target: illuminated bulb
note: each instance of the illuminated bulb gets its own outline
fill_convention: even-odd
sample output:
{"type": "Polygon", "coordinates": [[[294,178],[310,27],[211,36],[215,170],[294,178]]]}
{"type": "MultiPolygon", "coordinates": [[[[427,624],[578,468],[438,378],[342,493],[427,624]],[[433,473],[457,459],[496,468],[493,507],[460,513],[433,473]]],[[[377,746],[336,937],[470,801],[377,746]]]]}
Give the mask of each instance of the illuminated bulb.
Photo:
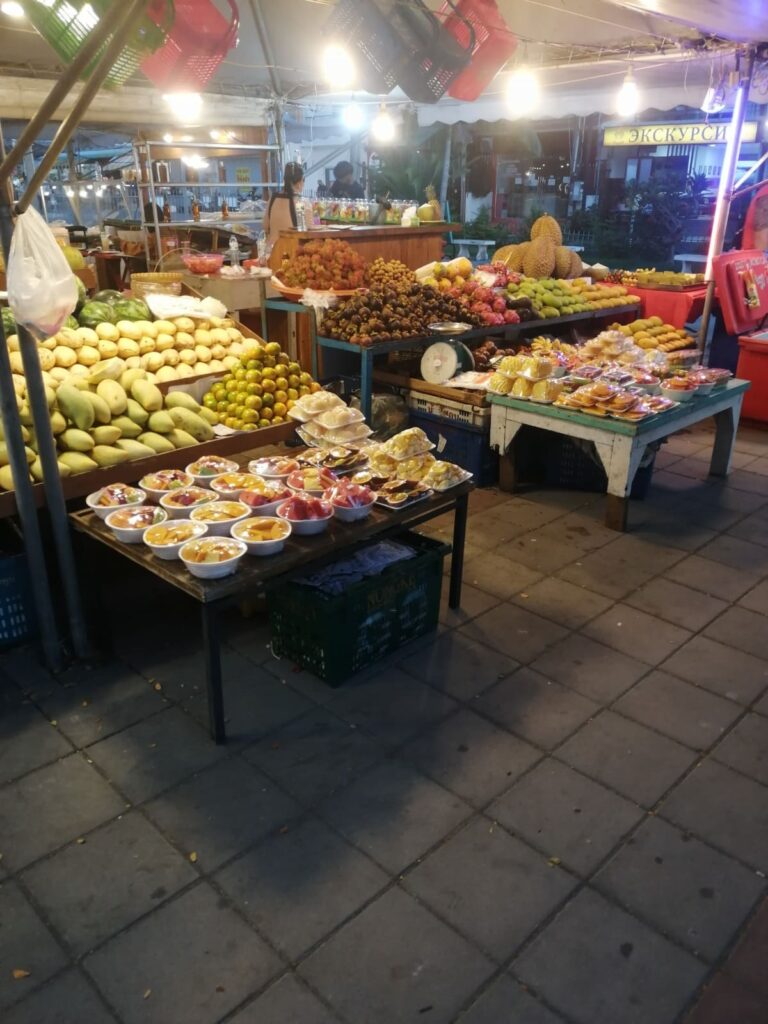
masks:
{"type": "Polygon", "coordinates": [[[70,188],[65,188],[65,193],[68,198],[74,197],[74,192],[75,191],[70,188]]]}
{"type": "Polygon", "coordinates": [[[391,116],[383,105],[380,111],[373,120],[371,124],[371,132],[376,141],[383,143],[392,141],[395,135],[395,124],[391,116]]]}
{"type": "Polygon", "coordinates": [[[536,75],[529,68],[521,67],[513,71],[507,82],[506,94],[508,104],[523,116],[533,111],[538,104],[540,96],[540,84],[536,75]]]}
{"type": "Polygon", "coordinates": [[[163,99],[168,105],[174,117],[181,122],[192,123],[199,117],[203,103],[202,97],[199,93],[191,92],[178,92],[174,93],[164,94],[163,99]]]}
{"type": "Polygon", "coordinates": [[[323,76],[330,86],[336,89],[343,89],[349,87],[354,81],[356,77],[356,71],[354,63],[348,51],[338,44],[332,43],[327,46],[323,52],[322,63],[323,76]]]}
{"type": "Polygon", "coordinates": [[[166,144],[170,144],[174,141],[173,136],[173,135],[169,133],[165,133],[163,136],[163,140],[166,144]]]}
{"type": "Polygon", "coordinates": [[[209,166],[208,161],[204,159],[198,154],[190,154],[192,155],[182,157],[182,161],[186,166],[196,170],[205,168],[209,166]]]}
{"type": "Polygon", "coordinates": [[[623,83],[617,95],[616,106],[616,112],[619,117],[626,118],[634,116],[638,112],[640,105],[640,97],[638,88],[631,67],[627,72],[623,83]]]}
{"type": "Polygon", "coordinates": [[[343,109],[341,119],[344,126],[351,132],[357,132],[363,127],[365,119],[363,108],[358,103],[350,103],[343,109]]]}
{"type": "Polygon", "coordinates": [[[0,6],[0,11],[5,15],[12,18],[23,18],[25,15],[24,9],[20,3],[16,2],[16,0],[4,0],[0,6]]]}
{"type": "Polygon", "coordinates": [[[86,190],[81,188],[79,191],[79,196],[82,198],[87,198],[87,192],[86,190]]]}

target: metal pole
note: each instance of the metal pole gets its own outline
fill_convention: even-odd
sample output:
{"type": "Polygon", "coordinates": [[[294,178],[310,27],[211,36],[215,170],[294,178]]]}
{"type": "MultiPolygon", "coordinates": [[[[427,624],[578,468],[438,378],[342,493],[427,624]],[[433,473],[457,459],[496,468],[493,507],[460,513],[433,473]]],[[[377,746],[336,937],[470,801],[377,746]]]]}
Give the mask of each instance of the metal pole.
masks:
{"type": "Polygon", "coordinates": [[[732,117],[728,133],[719,186],[705,273],[707,284],[707,292],[700,327],[698,345],[703,354],[703,362],[707,360],[709,347],[707,341],[708,330],[714,301],[715,285],[713,274],[713,260],[722,253],[731,201],[744,121],[755,61],[755,49],[750,49],[747,56],[747,70],[741,77],[735,93],[732,117]]]}
{"type": "Polygon", "coordinates": [[[453,126],[449,125],[446,129],[446,133],[443,164],[441,181],[439,199],[442,211],[446,207],[452,145],[453,126]]]}
{"type": "MultiPolygon", "coordinates": [[[[28,468],[4,329],[0,320],[0,412],[8,458],[14,478],[14,495],[21,524],[37,624],[43,656],[48,669],[55,672],[63,668],[63,650],[52,602],[50,585],[39,527],[38,516],[28,468]]],[[[10,214],[10,182],[0,186],[0,240],[7,260],[12,229],[10,214]]],[[[5,152],[0,132],[0,159],[5,152]]]]}
{"type": "Polygon", "coordinates": [[[45,179],[80,122],[95,95],[101,87],[124,46],[128,35],[145,10],[145,0],[133,0],[116,16],[113,36],[99,58],[91,75],[83,87],[72,108],[61,123],[48,149],[43,157],[16,208],[16,213],[22,213],[29,205],[35,193],[45,179]]]}
{"type": "Polygon", "coordinates": [[[21,156],[32,144],[41,130],[69,92],[76,81],[95,57],[112,31],[110,19],[102,18],[89,34],[81,48],[57,81],[31,120],[26,125],[13,148],[0,164],[0,181],[12,172],[13,167],[18,163],[21,156]]]}

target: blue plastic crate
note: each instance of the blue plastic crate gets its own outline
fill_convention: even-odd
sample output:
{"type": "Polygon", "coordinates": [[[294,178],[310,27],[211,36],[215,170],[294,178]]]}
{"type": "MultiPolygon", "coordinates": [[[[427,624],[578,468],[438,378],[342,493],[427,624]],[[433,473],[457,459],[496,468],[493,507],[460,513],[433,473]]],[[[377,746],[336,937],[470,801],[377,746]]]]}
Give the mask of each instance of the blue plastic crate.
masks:
{"type": "Polygon", "coordinates": [[[430,413],[410,411],[409,420],[411,426],[420,427],[436,445],[434,453],[438,458],[455,463],[473,474],[475,484],[481,487],[490,486],[497,482],[499,469],[498,454],[490,448],[489,429],[462,423],[430,413]]]}
{"type": "Polygon", "coordinates": [[[0,557],[0,648],[7,648],[28,639],[33,634],[33,624],[29,572],[24,554],[0,557]]]}

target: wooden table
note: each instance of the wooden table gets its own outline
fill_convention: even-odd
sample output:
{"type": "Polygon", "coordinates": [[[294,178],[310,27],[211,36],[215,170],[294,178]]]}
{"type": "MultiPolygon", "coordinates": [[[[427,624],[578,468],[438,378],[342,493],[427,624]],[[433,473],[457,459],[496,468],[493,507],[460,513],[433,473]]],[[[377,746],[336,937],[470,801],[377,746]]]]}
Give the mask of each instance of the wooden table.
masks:
{"type": "MultiPolygon", "coordinates": [[[[626,529],[629,495],[635,475],[648,445],[710,417],[715,419],[716,429],[710,466],[710,475],[726,476],[730,470],[733,448],[744,394],[751,386],[749,381],[734,380],[707,396],[698,396],[665,413],[655,415],[640,423],[633,423],[607,418],[601,418],[551,405],[544,405],[505,396],[488,394],[492,405],[490,444],[503,455],[507,453],[520,428],[526,425],[593,442],[608,479],[607,527],[622,531],[626,529]]],[[[514,466],[508,462],[500,484],[502,490],[514,490],[514,466]]]]}
{"type": "Polygon", "coordinates": [[[277,274],[285,256],[293,257],[305,242],[331,238],[347,242],[368,263],[379,257],[388,260],[397,259],[413,270],[434,261],[442,260],[445,241],[444,237],[447,233],[460,230],[461,225],[444,222],[438,222],[408,228],[397,225],[346,225],[302,231],[291,229],[282,231],[272,249],[269,264],[277,274]]]}
{"type": "MultiPolygon", "coordinates": [[[[374,540],[401,533],[448,512],[454,513],[449,599],[450,608],[460,607],[468,502],[468,496],[474,485],[468,482],[400,511],[390,511],[375,506],[368,518],[357,523],[346,524],[333,519],[325,533],[304,537],[292,535],[281,555],[264,558],[245,556],[235,574],[216,580],[202,580],[191,575],[180,561],[159,560],[144,544],[125,544],[118,541],[102,520],[89,510],[70,514],[72,526],[78,533],[140,566],[150,575],[146,580],[151,587],[156,579],[186,594],[200,604],[208,700],[210,733],[217,744],[226,741],[222,685],[219,622],[222,610],[248,596],[265,593],[270,587],[328,564],[374,540]]],[[[98,562],[99,552],[89,544],[83,555],[98,562]]],[[[104,607],[97,594],[90,594],[94,613],[104,607]]],[[[91,585],[98,588],[100,575],[96,570],[89,575],[91,585]]]]}

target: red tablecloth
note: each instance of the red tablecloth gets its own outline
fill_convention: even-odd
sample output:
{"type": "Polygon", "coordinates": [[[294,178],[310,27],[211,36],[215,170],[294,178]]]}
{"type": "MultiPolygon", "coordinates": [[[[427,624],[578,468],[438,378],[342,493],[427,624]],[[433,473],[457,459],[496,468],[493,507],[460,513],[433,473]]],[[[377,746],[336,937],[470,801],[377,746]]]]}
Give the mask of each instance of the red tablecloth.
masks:
{"type": "Polygon", "coordinates": [[[705,286],[684,291],[672,291],[644,288],[633,286],[628,290],[641,298],[641,317],[657,316],[667,323],[679,328],[699,318],[702,314],[707,290],[705,286]]]}

